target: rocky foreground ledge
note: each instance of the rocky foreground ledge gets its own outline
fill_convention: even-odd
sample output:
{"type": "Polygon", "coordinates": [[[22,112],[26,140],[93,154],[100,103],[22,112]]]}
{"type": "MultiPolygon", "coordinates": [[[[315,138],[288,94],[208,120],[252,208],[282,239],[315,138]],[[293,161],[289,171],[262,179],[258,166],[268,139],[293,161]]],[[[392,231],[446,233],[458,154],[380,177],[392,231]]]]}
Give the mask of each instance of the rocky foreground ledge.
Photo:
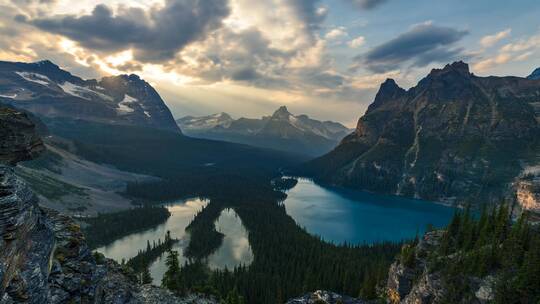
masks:
{"type": "Polygon", "coordinates": [[[361,300],[345,296],[333,292],[327,291],[319,290],[312,293],[309,293],[301,297],[289,300],[286,304],[346,304],[369,304],[361,300]]]}
{"type": "MultiPolygon", "coordinates": [[[[446,292],[443,276],[439,271],[430,271],[428,264],[428,256],[432,252],[439,246],[441,239],[444,235],[444,231],[427,232],[414,249],[414,266],[410,267],[398,259],[389,269],[387,285],[387,295],[389,304],[414,304],[445,303],[443,299],[446,292]]],[[[484,278],[480,278],[469,276],[463,276],[462,280],[467,283],[469,290],[473,291],[474,299],[470,299],[469,303],[482,304],[491,302],[494,298],[494,288],[495,281],[493,276],[487,276],[484,278]]]]}
{"type": "Polygon", "coordinates": [[[11,109],[0,108],[0,300],[0,304],[9,303],[105,303],[132,304],[145,303],[186,304],[190,303],[215,304],[215,300],[196,295],[180,298],[161,288],[149,285],[141,286],[129,269],[109,259],[97,261],[87,245],[79,226],[70,218],[55,211],[40,207],[36,196],[26,184],[14,174],[13,165],[20,161],[31,159],[45,149],[32,124],[26,115],[11,109]]]}

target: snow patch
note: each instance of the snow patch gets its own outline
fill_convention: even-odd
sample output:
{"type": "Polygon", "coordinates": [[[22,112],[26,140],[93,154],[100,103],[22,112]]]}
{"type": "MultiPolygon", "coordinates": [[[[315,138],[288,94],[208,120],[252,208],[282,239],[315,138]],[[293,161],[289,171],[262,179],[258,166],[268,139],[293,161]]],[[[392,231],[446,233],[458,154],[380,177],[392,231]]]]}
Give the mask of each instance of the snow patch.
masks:
{"type": "Polygon", "coordinates": [[[59,85],[65,93],[69,94],[70,95],[88,100],[91,100],[88,97],[83,95],[83,93],[88,93],[89,89],[78,86],[69,82],[65,82],[64,84],[59,85]]]}
{"type": "Polygon", "coordinates": [[[16,98],[18,94],[8,95],[6,95],[0,94],[0,97],[14,99],[16,98]]]}
{"type": "Polygon", "coordinates": [[[124,98],[118,105],[117,112],[120,114],[126,114],[134,112],[134,108],[133,110],[130,106],[129,108],[129,104],[136,103],[138,102],[138,100],[126,94],[125,94],[124,98]]]}
{"type": "Polygon", "coordinates": [[[73,96],[81,98],[86,100],[90,100],[92,99],[87,96],[88,94],[97,96],[102,99],[110,101],[114,100],[110,96],[94,91],[89,88],[77,85],[67,81],[62,84],[59,84],[59,87],[66,93],[73,96]]]}
{"type": "Polygon", "coordinates": [[[47,76],[36,73],[24,72],[14,72],[18,75],[27,81],[36,83],[41,85],[48,86],[51,81],[47,76]]]}

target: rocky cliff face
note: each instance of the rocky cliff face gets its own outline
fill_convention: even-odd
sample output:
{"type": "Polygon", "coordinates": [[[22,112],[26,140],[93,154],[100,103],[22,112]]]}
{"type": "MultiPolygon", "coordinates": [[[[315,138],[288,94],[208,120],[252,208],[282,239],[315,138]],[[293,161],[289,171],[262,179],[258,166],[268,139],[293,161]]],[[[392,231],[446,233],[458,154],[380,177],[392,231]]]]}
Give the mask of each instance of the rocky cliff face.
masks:
{"type": "Polygon", "coordinates": [[[0,62],[0,102],[24,109],[39,116],[49,118],[65,118],[112,124],[143,126],[176,132],[180,132],[171,113],[157,92],[146,82],[135,75],[122,75],[111,77],[106,77],[100,80],[84,80],[63,70],[49,60],[33,63],[0,62]]]}
{"type": "MultiPolygon", "coordinates": [[[[430,270],[428,266],[428,255],[437,248],[443,235],[444,231],[435,231],[426,234],[413,249],[414,251],[413,261],[407,263],[398,259],[390,266],[387,283],[387,302],[390,304],[433,304],[444,303],[444,294],[449,291],[445,289],[444,276],[439,272],[430,270]]],[[[471,299],[463,299],[463,303],[473,303],[478,304],[487,303],[492,300],[494,296],[493,289],[494,280],[492,276],[488,276],[482,279],[474,277],[463,276],[462,280],[467,283],[468,287],[475,296],[471,299]]]]}
{"type": "Polygon", "coordinates": [[[216,303],[211,299],[206,299],[196,296],[180,299],[169,293],[156,287],[138,285],[130,270],[109,260],[96,261],[88,247],[78,225],[68,217],[51,210],[40,208],[36,197],[23,181],[14,175],[12,165],[19,161],[26,160],[35,156],[43,147],[31,123],[25,114],[0,107],[0,194],[0,303],[162,303],[216,303]]]}
{"type": "Polygon", "coordinates": [[[21,161],[30,159],[44,150],[44,147],[40,138],[35,131],[33,123],[24,114],[8,108],[0,107],[0,163],[7,164],[14,164],[21,161]]]}
{"type": "Polygon", "coordinates": [[[375,99],[359,122],[355,131],[344,139],[338,147],[328,154],[309,163],[305,171],[323,182],[355,188],[452,203],[463,202],[498,201],[512,190],[511,184],[523,170],[522,163],[530,160],[538,150],[539,128],[539,117],[536,106],[540,100],[540,81],[516,77],[478,77],[470,73],[467,65],[462,62],[457,62],[440,69],[435,69],[416,86],[408,90],[401,89],[392,79],[383,83],[375,99]]]}

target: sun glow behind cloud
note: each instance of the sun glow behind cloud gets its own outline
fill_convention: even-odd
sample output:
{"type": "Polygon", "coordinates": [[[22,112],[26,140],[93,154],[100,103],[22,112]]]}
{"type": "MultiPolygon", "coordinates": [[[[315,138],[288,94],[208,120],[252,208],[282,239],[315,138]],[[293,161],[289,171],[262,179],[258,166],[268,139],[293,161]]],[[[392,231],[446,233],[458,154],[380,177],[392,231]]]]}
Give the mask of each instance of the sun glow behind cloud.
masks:
{"type": "MultiPolygon", "coordinates": [[[[262,1],[240,0],[180,0],[132,1],[106,0],[99,2],[84,0],[74,2],[65,0],[47,1],[30,0],[22,1],[0,0],[0,59],[26,61],[49,59],[78,75],[90,77],[129,73],[136,73],[157,87],[177,116],[225,111],[237,116],[259,116],[270,113],[277,105],[286,104],[293,110],[324,119],[331,119],[348,122],[351,127],[373,98],[381,82],[388,78],[395,78],[402,87],[411,87],[431,69],[459,59],[470,61],[475,72],[507,74],[519,72],[523,75],[534,68],[539,59],[538,24],[533,24],[540,5],[523,9],[517,4],[507,8],[517,20],[530,21],[526,30],[508,17],[503,23],[486,21],[476,24],[475,15],[457,15],[454,23],[442,18],[436,6],[429,6],[419,15],[402,15],[414,7],[414,1],[407,4],[395,1],[311,0],[266,0],[262,1]],[[404,17],[392,22],[383,22],[384,18],[397,14],[404,17]]],[[[467,5],[481,7],[485,0],[467,5]]]]}

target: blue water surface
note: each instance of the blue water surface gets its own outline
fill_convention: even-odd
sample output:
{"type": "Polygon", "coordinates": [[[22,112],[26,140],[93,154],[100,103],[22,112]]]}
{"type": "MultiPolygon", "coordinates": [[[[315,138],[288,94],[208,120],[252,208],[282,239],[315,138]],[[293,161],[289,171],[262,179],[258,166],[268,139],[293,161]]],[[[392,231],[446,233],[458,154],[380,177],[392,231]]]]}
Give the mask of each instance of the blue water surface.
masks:
{"type": "Polygon", "coordinates": [[[320,236],[323,240],[339,244],[346,242],[350,244],[370,244],[383,241],[399,241],[413,238],[424,233],[428,224],[438,227],[446,227],[456,209],[427,201],[416,200],[393,196],[387,196],[358,191],[347,190],[320,186],[307,179],[299,179],[297,185],[288,192],[288,196],[284,203],[287,212],[300,226],[305,228],[309,233],[320,236]]]}

